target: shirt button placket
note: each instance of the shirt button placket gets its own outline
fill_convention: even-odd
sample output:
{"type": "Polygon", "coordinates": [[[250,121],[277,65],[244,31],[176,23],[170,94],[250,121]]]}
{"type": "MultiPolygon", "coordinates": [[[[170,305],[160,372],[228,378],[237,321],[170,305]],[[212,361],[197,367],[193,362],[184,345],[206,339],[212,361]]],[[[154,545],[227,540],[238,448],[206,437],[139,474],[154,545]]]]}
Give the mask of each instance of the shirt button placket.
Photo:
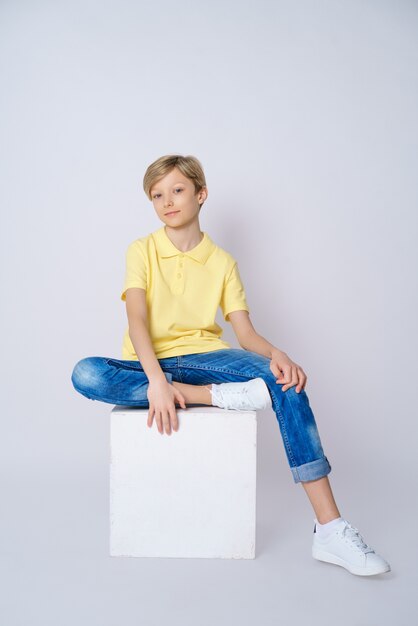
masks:
{"type": "Polygon", "coordinates": [[[185,255],[181,254],[178,259],[176,277],[176,293],[180,294],[183,293],[184,289],[184,256],[185,255]]]}

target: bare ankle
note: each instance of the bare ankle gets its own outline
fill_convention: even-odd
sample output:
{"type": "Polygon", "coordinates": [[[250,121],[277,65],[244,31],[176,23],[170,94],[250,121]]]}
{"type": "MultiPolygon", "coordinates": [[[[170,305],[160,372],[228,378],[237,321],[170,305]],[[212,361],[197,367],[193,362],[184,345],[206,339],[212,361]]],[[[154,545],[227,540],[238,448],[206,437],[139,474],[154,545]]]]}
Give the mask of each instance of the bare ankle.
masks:
{"type": "Polygon", "coordinates": [[[210,399],[210,403],[213,407],[212,396],[212,385],[207,385],[206,387],[206,385],[203,387],[209,391],[210,399]]]}
{"type": "Polygon", "coordinates": [[[318,522],[321,524],[325,524],[331,521],[340,517],[342,516],[338,513],[339,514],[333,514],[322,516],[317,517],[318,522]]]}

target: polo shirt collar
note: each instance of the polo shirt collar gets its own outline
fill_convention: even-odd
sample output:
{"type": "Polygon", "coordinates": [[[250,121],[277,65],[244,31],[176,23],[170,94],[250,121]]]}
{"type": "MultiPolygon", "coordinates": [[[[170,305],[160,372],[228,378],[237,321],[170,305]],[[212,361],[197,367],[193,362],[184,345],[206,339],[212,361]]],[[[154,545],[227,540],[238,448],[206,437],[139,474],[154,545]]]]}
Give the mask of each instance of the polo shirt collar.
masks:
{"type": "Polygon", "coordinates": [[[204,264],[214,248],[214,244],[206,232],[203,231],[203,237],[199,244],[189,251],[183,252],[175,247],[169,238],[163,226],[152,234],[156,245],[159,256],[164,258],[182,255],[190,257],[202,264],[204,264]]]}

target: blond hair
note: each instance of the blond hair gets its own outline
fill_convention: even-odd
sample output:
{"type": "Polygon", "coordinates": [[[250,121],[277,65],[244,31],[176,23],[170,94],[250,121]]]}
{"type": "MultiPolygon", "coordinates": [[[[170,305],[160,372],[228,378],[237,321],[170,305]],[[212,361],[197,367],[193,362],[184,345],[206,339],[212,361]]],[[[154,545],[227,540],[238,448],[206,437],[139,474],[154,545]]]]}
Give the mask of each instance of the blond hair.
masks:
{"type": "MultiPolygon", "coordinates": [[[[149,165],[145,173],[143,181],[143,188],[148,198],[152,201],[151,191],[152,187],[175,167],[179,169],[183,175],[190,179],[194,185],[196,195],[202,188],[206,186],[206,182],[203,168],[199,160],[195,157],[190,155],[186,156],[175,154],[170,154],[159,158],[149,165]]],[[[204,205],[202,201],[201,206],[204,205]]]]}

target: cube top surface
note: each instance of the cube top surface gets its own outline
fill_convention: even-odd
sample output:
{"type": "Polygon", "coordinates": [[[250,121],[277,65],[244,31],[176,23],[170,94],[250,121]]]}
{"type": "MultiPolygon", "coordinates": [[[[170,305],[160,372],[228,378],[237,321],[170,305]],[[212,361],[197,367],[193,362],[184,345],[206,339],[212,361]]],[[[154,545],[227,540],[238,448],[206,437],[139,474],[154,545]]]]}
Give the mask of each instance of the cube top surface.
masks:
{"type": "MultiPolygon", "coordinates": [[[[257,412],[256,410],[246,410],[224,409],[219,407],[206,405],[202,406],[203,405],[196,406],[190,405],[185,409],[176,406],[176,411],[179,415],[192,412],[195,413],[212,414],[216,414],[216,413],[224,415],[228,413],[235,415],[240,414],[251,415],[256,416],[257,412]]],[[[125,413],[150,411],[148,407],[141,407],[120,405],[116,405],[111,411],[111,413],[125,413]]]]}

